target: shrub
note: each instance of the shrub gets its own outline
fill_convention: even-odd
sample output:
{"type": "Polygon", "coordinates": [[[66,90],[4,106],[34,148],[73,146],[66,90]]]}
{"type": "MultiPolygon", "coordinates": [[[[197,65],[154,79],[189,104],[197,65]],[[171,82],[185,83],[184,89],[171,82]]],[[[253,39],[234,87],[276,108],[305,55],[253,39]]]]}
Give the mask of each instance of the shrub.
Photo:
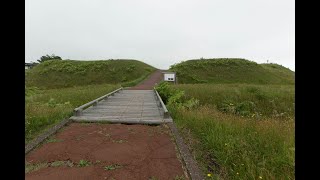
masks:
{"type": "Polygon", "coordinates": [[[200,104],[198,99],[194,98],[188,99],[185,95],[184,91],[176,89],[171,88],[168,82],[164,82],[163,80],[157,87],[156,85],[156,89],[161,97],[164,103],[168,105],[169,107],[172,106],[179,109],[180,108],[192,109],[198,107],[199,105],[200,104]]]}
{"type": "Polygon", "coordinates": [[[227,100],[223,101],[222,103],[218,104],[218,109],[223,112],[234,113],[236,112],[235,108],[235,104],[231,101],[227,100]]]}
{"type": "Polygon", "coordinates": [[[167,104],[169,97],[171,97],[173,95],[173,91],[171,88],[170,90],[169,83],[162,81],[164,82],[159,83],[159,85],[155,87],[162,99],[165,104],[167,104]]]}
{"type": "Polygon", "coordinates": [[[255,104],[253,102],[249,101],[245,101],[240,103],[235,107],[235,112],[240,115],[243,116],[248,116],[253,113],[255,112],[255,104]]]}

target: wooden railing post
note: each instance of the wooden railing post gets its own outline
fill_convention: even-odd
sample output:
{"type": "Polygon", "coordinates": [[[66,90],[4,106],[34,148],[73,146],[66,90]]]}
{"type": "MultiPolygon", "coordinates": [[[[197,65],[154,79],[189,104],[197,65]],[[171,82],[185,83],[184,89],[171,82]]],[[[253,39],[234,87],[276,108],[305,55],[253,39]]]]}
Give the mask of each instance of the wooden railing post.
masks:
{"type": "Polygon", "coordinates": [[[170,117],[168,111],[164,112],[164,117],[165,119],[170,117]]]}
{"type": "Polygon", "coordinates": [[[81,116],[82,114],[82,109],[75,109],[74,112],[74,116],[81,116]]]}

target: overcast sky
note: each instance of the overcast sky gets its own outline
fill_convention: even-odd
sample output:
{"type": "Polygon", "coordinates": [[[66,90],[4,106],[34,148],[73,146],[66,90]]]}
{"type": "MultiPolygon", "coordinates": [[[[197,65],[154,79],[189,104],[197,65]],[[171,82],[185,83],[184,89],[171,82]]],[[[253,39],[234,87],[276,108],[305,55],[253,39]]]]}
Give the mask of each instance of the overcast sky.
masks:
{"type": "Polygon", "coordinates": [[[243,58],[261,63],[271,62],[280,64],[293,70],[295,69],[295,0],[26,0],[25,33],[25,62],[35,61],[43,55],[54,54],[60,56],[64,59],[81,60],[124,59],[135,59],[140,60],[160,69],[167,69],[171,65],[183,60],[203,58],[216,58],[220,57],[231,58],[243,58]]]}

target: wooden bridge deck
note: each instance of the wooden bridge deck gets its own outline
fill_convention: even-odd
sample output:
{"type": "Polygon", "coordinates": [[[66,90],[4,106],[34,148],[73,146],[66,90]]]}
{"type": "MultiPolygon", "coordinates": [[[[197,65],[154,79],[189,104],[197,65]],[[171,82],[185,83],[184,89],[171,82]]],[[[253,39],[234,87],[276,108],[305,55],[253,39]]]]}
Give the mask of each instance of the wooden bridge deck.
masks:
{"type": "Polygon", "coordinates": [[[95,105],[83,110],[82,114],[78,116],[72,116],[71,119],[75,121],[79,121],[92,122],[102,121],[114,123],[137,124],[159,124],[167,122],[172,122],[172,119],[169,117],[164,119],[164,111],[158,100],[157,100],[155,92],[152,90],[121,90],[112,96],[109,96],[106,100],[102,100],[95,105]]]}

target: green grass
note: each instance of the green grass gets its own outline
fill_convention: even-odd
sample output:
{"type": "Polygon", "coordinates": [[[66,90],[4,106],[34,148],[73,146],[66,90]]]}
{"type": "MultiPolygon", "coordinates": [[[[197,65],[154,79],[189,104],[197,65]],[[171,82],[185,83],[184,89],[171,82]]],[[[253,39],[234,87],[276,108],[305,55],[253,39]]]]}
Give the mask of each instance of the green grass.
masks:
{"type": "Polygon", "coordinates": [[[174,110],[170,107],[174,121],[183,132],[191,131],[191,136],[196,139],[196,143],[191,144],[196,153],[196,157],[202,164],[204,173],[208,173],[217,174],[221,177],[231,179],[259,179],[259,175],[265,179],[294,179],[295,158],[294,157],[295,152],[294,133],[294,122],[290,121],[277,121],[272,119],[268,119],[257,121],[253,121],[247,118],[242,118],[237,116],[225,114],[211,108],[203,107],[195,110],[174,110]]]}
{"type": "Polygon", "coordinates": [[[52,60],[41,63],[33,68],[25,72],[26,77],[25,80],[27,86],[30,87],[34,86],[48,89],[66,87],[89,85],[98,84],[122,84],[126,86],[134,85],[142,80],[157,69],[151,66],[140,61],[134,60],[110,60],[88,61],[84,61],[68,60],[56,61],[52,60]]]}
{"type": "Polygon", "coordinates": [[[117,164],[114,164],[106,166],[105,165],[104,170],[110,171],[108,170],[113,170],[121,168],[122,166],[117,164]]]}
{"type": "Polygon", "coordinates": [[[50,167],[61,167],[59,166],[73,167],[74,165],[75,164],[71,161],[70,160],[66,161],[55,161],[50,163],[50,167]]]}
{"type": "Polygon", "coordinates": [[[28,163],[28,161],[25,165],[25,173],[29,173],[35,171],[37,171],[43,168],[52,167],[59,167],[63,166],[68,167],[72,167],[74,166],[73,162],[72,162],[68,160],[69,161],[57,161],[49,162],[33,163],[28,163]]]}
{"type": "Polygon", "coordinates": [[[119,85],[102,84],[100,85],[94,85],[71,87],[67,88],[53,89],[41,89],[34,87],[26,88],[25,95],[25,141],[28,142],[42,132],[56,124],[60,122],[60,121],[73,115],[73,109],[110,92],[120,87],[119,85]]]}
{"type": "Polygon", "coordinates": [[[294,72],[289,69],[277,64],[258,64],[254,62],[243,59],[227,58],[221,58],[219,59],[212,59],[190,60],[179,63],[171,66],[169,71],[173,71],[177,72],[178,82],[183,84],[192,83],[241,83],[264,84],[294,84],[294,72]]]}
{"type": "Polygon", "coordinates": [[[91,164],[91,162],[86,160],[80,160],[78,164],[78,167],[84,167],[92,165],[91,164]]]}
{"type": "Polygon", "coordinates": [[[40,169],[48,167],[50,165],[47,163],[40,163],[34,164],[26,163],[25,168],[25,173],[29,173],[35,171],[40,170],[40,169]]]}
{"type": "Polygon", "coordinates": [[[180,85],[171,86],[175,89],[184,91],[187,98],[191,98],[193,97],[198,99],[201,105],[211,105],[222,111],[226,112],[237,113],[244,116],[283,118],[291,119],[294,117],[295,109],[295,98],[294,100],[295,89],[294,85],[265,85],[243,84],[199,84],[195,85],[189,84],[182,84],[180,85]]]}
{"type": "Polygon", "coordinates": [[[247,179],[289,179],[294,179],[295,175],[295,133],[294,110],[294,87],[291,85],[265,85],[231,84],[222,84],[216,85],[212,84],[190,85],[167,85],[161,83],[157,88],[161,96],[166,100],[167,106],[173,118],[184,138],[193,150],[193,152],[200,163],[204,174],[212,174],[212,179],[247,179]],[[280,116],[273,113],[272,108],[281,113],[287,112],[285,116],[280,116]],[[257,113],[264,112],[264,116],[251,116],[257,113]],[[252,103],[242,103],[244,102],[253,102],[255,108],[251,108],[252,103]]]}

